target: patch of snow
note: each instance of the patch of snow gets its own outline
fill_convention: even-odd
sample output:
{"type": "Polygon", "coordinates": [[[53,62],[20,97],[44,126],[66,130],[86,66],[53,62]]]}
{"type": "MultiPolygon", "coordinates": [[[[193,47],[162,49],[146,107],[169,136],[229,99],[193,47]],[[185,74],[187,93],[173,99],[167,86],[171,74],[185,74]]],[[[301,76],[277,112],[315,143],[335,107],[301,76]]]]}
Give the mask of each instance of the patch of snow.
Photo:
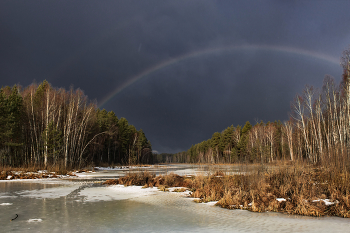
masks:
{"type": "Polygon", "coordinates": [[[151,195],[155,194],[159,192],[158,189],[154,188],[142,188],[142,186],[129,186],[125,187],[122,185],[111,185],[113,186],[103,187],[96,187],[86,188],[80,191],[79,195],[84,197],[84,201],[91,202],[101,201],[118,200],[122,200],[135,198],[143,196],[151,195]]]}
{"type": "Polygon", "coordinates": [[[7,175],[7,180],[11,179],[12,177],[10,174],[8,177],[7,175]]]}
{"type": "Polygon", "coordinates": [[[277,198],[275,199],[279,202],[286,201],[286,199],[284,198],[277,198]]]}
{"type": "Polygon", "coordinates": [[[33,223],[42,222],[42,219],[30,219],[26,221],[29,223],[33,223]]]}
{"type": "MultiPolygon", "coordinates": [[[[230,205],[231,208],[236,208],[236,205],[230,205]]],[[[241,209],[244,208],[243,205],[239,205],[239,206],[241,209]]]]}
{"type": "Polygon", "coordinates": [[[16,198],[18,196],[13,196],[3,195],[3,197],[0,193],[0,198],[16,198]]]}
{"type": "Polygon", "coordinates": [[[12,205],[14,203],[1,203],[0,205],[3,206],[12,205]]]}
{"type": "Polygon", "coordinates": [[[200,204],[211,205],[209,206],[213,206],[219,201],[212,201],[210,202],[203,202],[200,204]]]}
{"type": "Polygon", "coordinates": [[[340,202],[336,200],[335,202],[332,202],[328,199],[317,199],[319,200],[314,200],[311,202],[317,202],[322,201],[326,204],[325,205],[329,206],[327,205],[332,205],[340,202]]]}
{"type": "Polygon", "coordinates": [[[180,194],[186,197],[191,197],[189,196],[193,193],[191,191],[187,190],[183,192],[180,192],[180,194]]]}

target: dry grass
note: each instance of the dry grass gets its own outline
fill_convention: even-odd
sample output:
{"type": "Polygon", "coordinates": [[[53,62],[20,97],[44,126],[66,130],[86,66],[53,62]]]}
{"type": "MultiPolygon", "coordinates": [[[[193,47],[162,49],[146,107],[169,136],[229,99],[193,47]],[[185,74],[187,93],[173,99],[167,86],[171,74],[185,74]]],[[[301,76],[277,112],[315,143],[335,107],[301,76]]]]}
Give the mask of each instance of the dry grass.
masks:
{"type": "MultiPolygon", "coordinates": [[[[49,175],[44,173],[23,172],[9,171],[1,171],[0,176],[0,180],[13,179],[34,179],[49,178],[49,175]]],[[[51,177],[53,177],[52,175],[51,177]]]]}
{"type": "Polygon", "coordinates": [[[118,180],[108,180],[103,184],[107,184],[111,183],[116,184],[121,184],[127,186],[134,185],[143,186],[144,188],[151,187],[167,186],[168,187],[186,187],[192,183],[193,182],[189,179],[175,174],[170,174],[165,176],[159,175],[161,176],[156,176],[146,171],[145,172],[135,173],[129,173],[127,176],[119,178],[118,180]]]}
{"type": "Polygon", "coordinates": [[[167,188],[170,188],[166,185],[159,185],[158,188],[159,190],[164,192],[168,192],[170,190],[167,188]]]}
{"type": "Polygon", "coordinates": [[[196,202],[201,202],[218,201],[217,205],[225,208],[234,209],[245,209],[256,212],[260,212],[271,211],[310,216],[331,216],[350,217],[350,174],[346,171],[342,171],[332,168],[314,167],[297,164],[279,164],[271,167],[255,166],[256,169],[245,175],[226,175],[222,172],[218,171],[208,176],[199,175],[194,177],[184,177],[173,174],[156,176],[147,172],[130,174],[117,180],[109,182],[127,185],[140,185],[146,187],[158,187],[165,192],[167,187],[186,187],[192,192],[191,197],[198,198],[196,202]],[[325,200],[326,199],[333,204],[326,205],[325,200]]]}
{"type": "Polygon", "coordinates": [[[112,180],[108,180],[104,182],[103,183],[103,184],[108,185],[114,185],[118,184],[118,180],[110,179],[112,180]]]}
{"type": "Polygon", "coordinates": [[[188,190],[188,189],[183,187],[181,188],[177,188],[172,191],[174,192],[184,192],[188,190]]]}
{"type": "Polygon", "coordinates": [[[62,166],[56,166],[48,167],[47,169],[39,173],[40,170],[42,170],[41,168],[37,166],[27,167],[0,167],[0,180],[5,180],[9,177],[12,177],[9,179],[27,179],[56,178],[58,174],[59,175],[66,175],[75,176],[75,174],[74,173],[62,168],[62,166]]]}
{"type": "Polygon", "coordinates": [[[347,172],[336,172],[331,169],[293,166],[279,169],[275,169],[265,173],[257,172],[244,176],[233,176],[228,179],[231,184],[225,184],[225,193],[218,203],[221,207],[247,209],[256,212],[272,211],[293,214],[312,216],[318,216],[331,215],[345,217],[350,217],[350,208],[349,204],[350,192],[350,186],[347,172]],[[322,199],[327,199],[335,204],[326,205],[322,199]],[[277,201],[276,198],[284,198],[286,201],[277,201]]]}

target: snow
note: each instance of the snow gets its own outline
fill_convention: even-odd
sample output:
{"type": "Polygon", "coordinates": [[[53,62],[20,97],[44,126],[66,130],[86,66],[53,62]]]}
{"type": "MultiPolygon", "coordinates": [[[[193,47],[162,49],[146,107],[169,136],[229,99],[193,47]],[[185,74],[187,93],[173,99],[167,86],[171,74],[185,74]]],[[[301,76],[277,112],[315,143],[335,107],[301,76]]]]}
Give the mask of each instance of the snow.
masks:
{"type": "Polygon", "coordinates": [[[79,192],[79,195],[83,197],[86,202],[106,201],[113,200],[121,200],[137,198],[138,197],[151,195],[155,194],[160,191],[156,188],[142,188],[142,186],[128,186],[126,187],[122,185],[111,185],[113,186],[103,187],[96,187],[88,188],[84,189],[79,192]]]}
{"type": "Polygon", "coordinates": [[[286,199],[284,198],[277,198],[275,199],[279,202],[286,201],[286,199]]]}
{"type": "Polygon", "coordinates": [[[5,194],[3,196],[3,193],[0,193],[0,198],[15,198],[18,196],[9,196],[5,194]]]}
{"type": "Polygon", "coordinates": [[[2,206],[11,205],[14,203],[1,203],[0,205],[2,206]]]}
{"type": "MultiPolygon", "coordinates": [[[[316,200],[311,201],[314,202],[318,202],[322,201],[326,204],[325,205],[329,206],[327,205],[332,205],[336,203],[338,203],[338,202],[337,200],[333,202],[332,202],[328,199],[318,199],[316,200]]],[[[276,200],[280,202],[285,201],[287,200],[284,198],[276,198],[276,200]]],[[[304,200],[304,202],[307,202],[307,200],[304,200]]]]}
{"type": "Polygon", "coordinates": [[[42,219],[30,219],[26,221],[29,223],[33,223],[42,222],[42,219]]]}
{"type": "Polygon", "coordinates": [[[200,204],[210,205],[208,206],[213,206],[219,201],[212,201],[210,202],[203,202],[200,204]]]}
{"type": "Polygon", "coordinates": [[[337,200],[333,202],[332,202],[328,199],[318,199],[316,200],[311,201],[313,202],[317,202],[322,201],[326,204],[325,205],[329,206],[327,205],[332,205],[338,203],[338,201],[337,200]]]}

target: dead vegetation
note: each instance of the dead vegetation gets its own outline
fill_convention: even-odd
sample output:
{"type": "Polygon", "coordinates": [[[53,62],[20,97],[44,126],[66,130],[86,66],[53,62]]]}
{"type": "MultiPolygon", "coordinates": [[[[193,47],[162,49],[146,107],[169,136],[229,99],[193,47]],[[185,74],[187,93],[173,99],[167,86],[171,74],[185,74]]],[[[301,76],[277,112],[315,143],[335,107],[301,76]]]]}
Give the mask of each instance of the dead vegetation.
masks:
{"type": "Polygon", "coordinates": [[[139,173],[132,173],[117,180],[110,180],[105,182],[105,184],[141,185],[145,188],[150,187],[157,187],[163,191],[167,191],[168,187],[187,187],[191,192],[190,196],[194,198],[198,202],[218,201],[216,205],[230,209],[244,209],[255,212],[261,212],[270,211],[309,216],[336,216],[350,218],[350,174],[346,171],[341,172],[337,169],[307,166],[297,165],[290,166],[282,166],[268,169],[262,166],[258,169],[246,174],[228,175],[221,172],[217,172],[207,176],[201,175],[190,177],[185,177],[174,174],[156,176],[147,172],[139,173]]]}
{"type": "Polygon", "coordinates": [[[187,187],[191,185],[192,183],[192,179],[190,178],[183,177],[172,173],[172,174],[167,175],[163,176],[163,175],[156,176],[146,171],[147,172],[135,173],[131,173],[124,177],[122,177],[116,180],[108,180],[103,183],[104,184],[119,184],[127,186],[134,185],[143,186],[144,188],[151,187],[167,186],[168,187],[187,187]]]}
{"type": "Polygon", "coordinates": [[[188,190],[188,189],[183,187],[181,188],[177,188],[172,191],[174,192],[184,192],[188,190]]]}
{"type": "Polygon", "coordinates": [[[45,173],[31,172],[27,172],[17,171],[19,172],[13,171],[1,171],[0,178],[0,180],[4,180],[23,179],[34,179],[51,178],[55,178],[58,176],[54,173],[45,173]]]}
{"type": "MultiPolygon", "coordinates": [[[[75,173],[73,172],[58,166],[53,167],[49,167],[49,168],[45,170],[41,170],[40,168],[34,166],[32,167],[20,167],[16,168],[7,166],[7,167],[3,166],[5,167],[0,167],[0,180],[4,180],[25,179],[35,179],[52,178],[56,178],[61,175],[64,175],[75,176],[75,173]]],[[[76,171],[76,173],[82,172],[86,172],[88,170],[78,170],[80,171],[76,171]]]]}

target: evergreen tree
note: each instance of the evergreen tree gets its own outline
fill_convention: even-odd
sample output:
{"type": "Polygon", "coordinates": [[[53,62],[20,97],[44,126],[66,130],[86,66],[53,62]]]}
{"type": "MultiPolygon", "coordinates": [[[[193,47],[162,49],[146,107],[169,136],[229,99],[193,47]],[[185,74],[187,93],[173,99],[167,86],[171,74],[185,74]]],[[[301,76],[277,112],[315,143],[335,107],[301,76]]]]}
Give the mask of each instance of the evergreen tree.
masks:
{"type": "Polygon", "coordinates": [[[221,134],[219,132],[215,132],[212,137],[211,140],[211,147],[213,151],[213,156],[216,157],[216,162],[219,162],[219,157],[221,156],[222,150],[223,149],[222,146],[223,146],[221,142],[221,134]]]}
{"type": "Polygon", "coordinates": [[[233,134],[234,128],[232,124],[231,126],[225,129],[222,134],[221,141],[221,148],[223,148],[223,154],[225,158],[226,162],[228,159],[230,163],[231,161],[231,153],[233,145],[233,134]]]}
{"type": "Polygon", "coordinates": [[[249,121],[247,121],[242,129],[241,134],[240,140],[238,143],[237,147],[239,159],[242,161],[246,160],[246,159],[249,155],[249,150],[248,152],[247,147],[249,139],[249,131],[251,130],[252,126],[249,121]]]}

